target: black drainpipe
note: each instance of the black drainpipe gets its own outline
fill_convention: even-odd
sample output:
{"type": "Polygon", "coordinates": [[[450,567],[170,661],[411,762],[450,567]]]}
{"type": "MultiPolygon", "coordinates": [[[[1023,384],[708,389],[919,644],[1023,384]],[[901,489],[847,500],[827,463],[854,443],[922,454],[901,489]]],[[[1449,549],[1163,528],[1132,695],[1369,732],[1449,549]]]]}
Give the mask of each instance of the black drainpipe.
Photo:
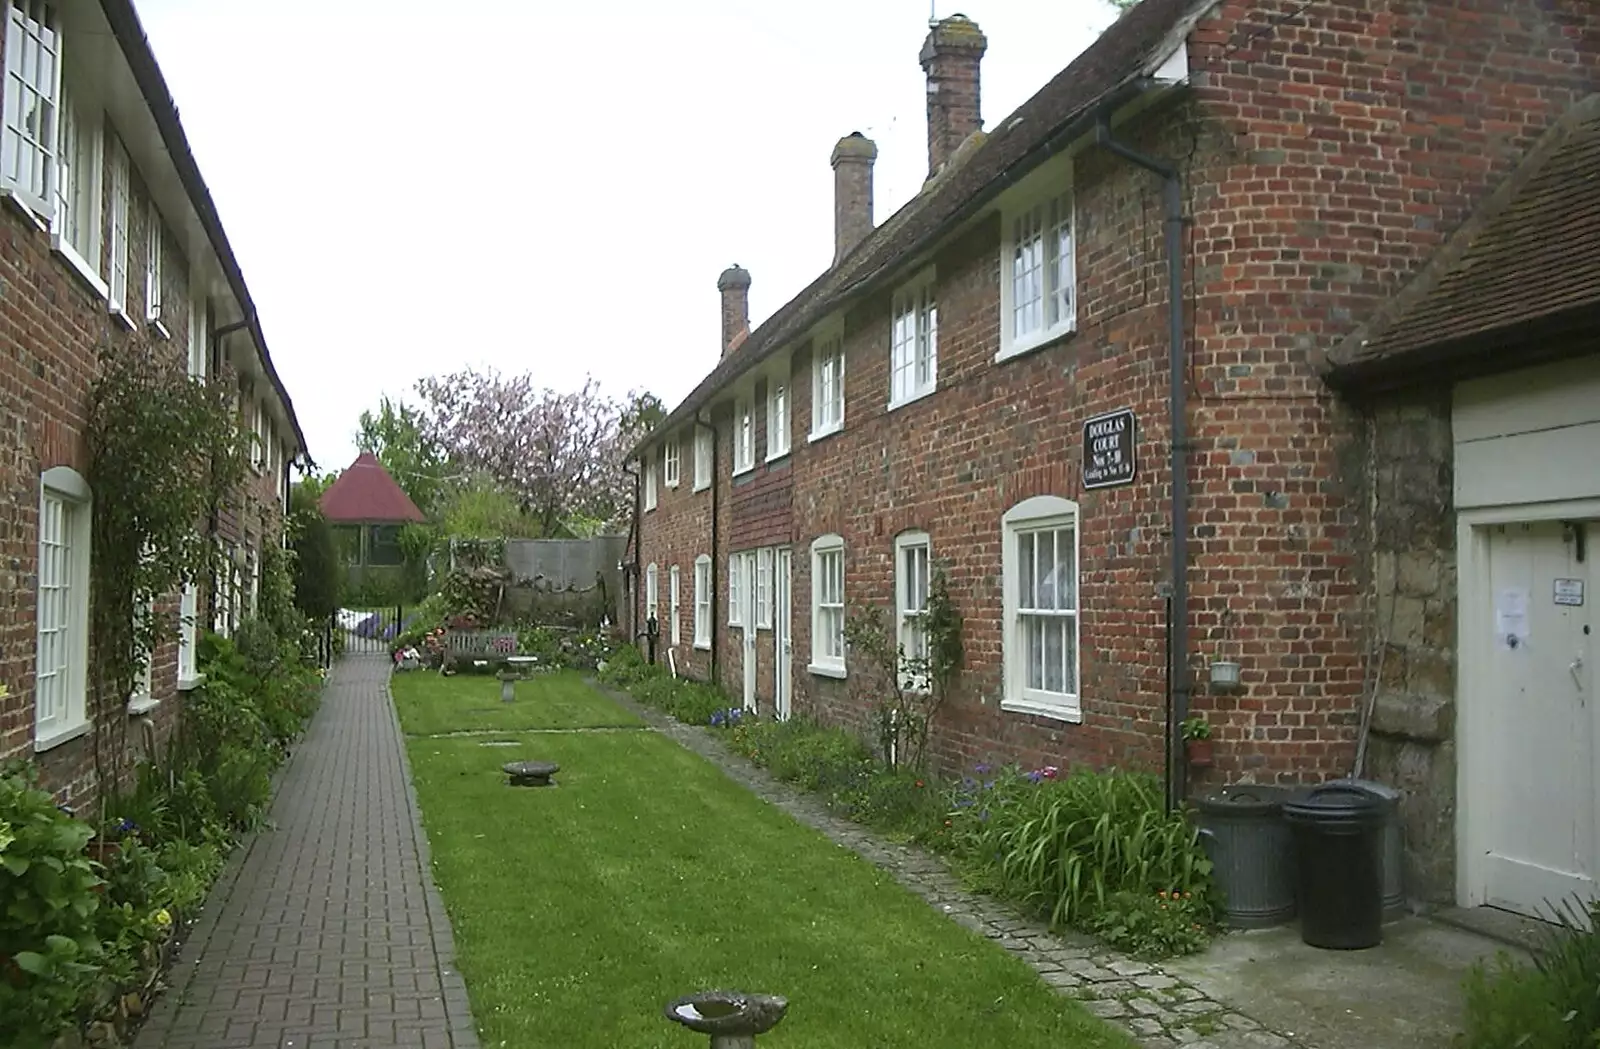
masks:
{"type": "Polygon", "coordinates": [[[1142,154],[1113,138],[1109,111],[1101,110],[1096,125],[1096,144],[1113,154],[1162,178],[1166,205],[1165,244],[1168,260],[1169,306],[1169,406],[1172,538],[1171,551],[1171,636],[1168,672],[1172,700],[1166,727],[1168,752],[1168,809],[1180,807],[1186,794],[1186,757],[1179,733],[1182,720],[1187,719],[1192,688],[1188,671],[1188,521],[1188,500],[1185,363],[1182,288],[1182,236],[1185,223],[1180,175],[1175,165],[1142,154]]]}
{"type": "Polygon", "coordinates": [[[697,411],[695,418],[696,427],[708,430],[712,436],[712,451],[710,467],[711,478],[710,539],[710,577],[707,584],[711,587],[709,614],[711,618],[709,628],[711,642],[708,681],[714,687],[720,687],[717,631],[718,627],[719,590],[718,579],[718,506],[717,461],[718,445],[715,427],[697,411]]]}

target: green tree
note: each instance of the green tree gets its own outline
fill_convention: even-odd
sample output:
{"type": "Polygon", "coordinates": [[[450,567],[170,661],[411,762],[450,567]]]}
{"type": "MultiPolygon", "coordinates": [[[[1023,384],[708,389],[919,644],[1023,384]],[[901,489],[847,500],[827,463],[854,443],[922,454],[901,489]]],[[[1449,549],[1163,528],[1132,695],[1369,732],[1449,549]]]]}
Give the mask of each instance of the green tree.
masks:
{"type": "Polygon", "coordinates": [[[291,497],[291,512],[288,524],[293,557],[294,603],[306,616],[320,620],[329,617],[338,609],[342,595],[344,576],[332,528],[317,504],[323,486],[303,482],[296,485],[291,497]]]}
{"type": "Polygon", "coordinates": [[[359,451],[374,454],[425,516],[434,516],[447,485],[448,462],[442,450],[422,429],[420,414],[405,404],[392,401],[384,396],[376,414],[364,410],[359,417],[356,441],[359,451]]]}

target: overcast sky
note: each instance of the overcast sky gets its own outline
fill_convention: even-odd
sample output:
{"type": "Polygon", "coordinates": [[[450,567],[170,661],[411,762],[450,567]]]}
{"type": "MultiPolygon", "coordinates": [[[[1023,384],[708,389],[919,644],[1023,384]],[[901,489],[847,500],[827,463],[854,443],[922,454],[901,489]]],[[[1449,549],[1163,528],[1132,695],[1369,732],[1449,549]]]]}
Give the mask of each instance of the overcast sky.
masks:
{"type": "MultiPolygon", "coordinates": [[[[718,272],[735,261],[752,272],[751,319],[757,325],[828,266],[832,256],[832,145],[854,129],[877,141],[876,218],[881,222],[915,193],[926,174],[925,95],[918,54],[930,16],[929,0],[597,0],[561,4],[523,0],[326,0],[292,7],[267,0],[139,0],[138,8],[253,294],[276,363],[320,468],[338,469],[353,459],[356,418],[383,395],[409,397],[417,378],[472,366],[532,372],[544,386],[572,389],[590,372],[613,395],[644,387],[674,406],[718,360],[718,272]]],[[[982,69],[982,113],[990,129],[1081,52],[1116,15],[1105,0],[937,0],[939,17],[960,11],[977,21],[990,41],[982,69]]]]}

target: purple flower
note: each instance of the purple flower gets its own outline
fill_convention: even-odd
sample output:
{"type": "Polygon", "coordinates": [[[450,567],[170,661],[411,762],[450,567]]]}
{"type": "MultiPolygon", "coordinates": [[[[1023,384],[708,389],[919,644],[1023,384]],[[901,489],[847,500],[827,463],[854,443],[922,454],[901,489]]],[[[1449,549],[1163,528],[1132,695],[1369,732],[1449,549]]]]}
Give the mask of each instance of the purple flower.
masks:
{"type": "Polygon", "coordinates": [[[974,771],[980,776],[988,774],[991,770],[991,766],[986,763],[981,763],[975,766],[974,771]]]}
{"type": "Polygon", "coordinates": [[[1034,770],[1026,773],[1026,778],[1030,780],[1033,784],[1038,784],[1044,777],[1042,770],[1034,770]]]}

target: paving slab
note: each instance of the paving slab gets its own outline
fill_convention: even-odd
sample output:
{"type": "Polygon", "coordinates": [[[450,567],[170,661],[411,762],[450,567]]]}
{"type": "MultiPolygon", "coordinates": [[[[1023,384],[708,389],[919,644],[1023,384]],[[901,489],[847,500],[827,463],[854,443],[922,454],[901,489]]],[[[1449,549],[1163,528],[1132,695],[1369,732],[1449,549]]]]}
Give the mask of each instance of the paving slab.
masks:
{"type": "Polygon", "coordinates": [[[1233,933],[1217,939],[1205,953],[1164,963],[1166,972],[1191,984],[1211,1000],[1222,1001],[1271,1027],[1319,1049],[1449,1049],[1463,1017],[1462,980],[1474,962],[1502,951],[1525,962],[1527,955],[1481,935],[1416,916],[1385,925],[1382,945],[1357,951],[1330,951],[1304,945],[1295,927],[1233,933]]]}
{"type": "Polygon", "coordinates": [[[330,672],[319,711],[281,774],[267,825],[236,850],[205,905],[149,1021],[136,1037],[133,1049],[479,1049],[462,979],[454,967],[451,928],[431,878],[427,851],[401,735],[388,691],[389,659],[383,654],[348,655],[330,672]]]}

